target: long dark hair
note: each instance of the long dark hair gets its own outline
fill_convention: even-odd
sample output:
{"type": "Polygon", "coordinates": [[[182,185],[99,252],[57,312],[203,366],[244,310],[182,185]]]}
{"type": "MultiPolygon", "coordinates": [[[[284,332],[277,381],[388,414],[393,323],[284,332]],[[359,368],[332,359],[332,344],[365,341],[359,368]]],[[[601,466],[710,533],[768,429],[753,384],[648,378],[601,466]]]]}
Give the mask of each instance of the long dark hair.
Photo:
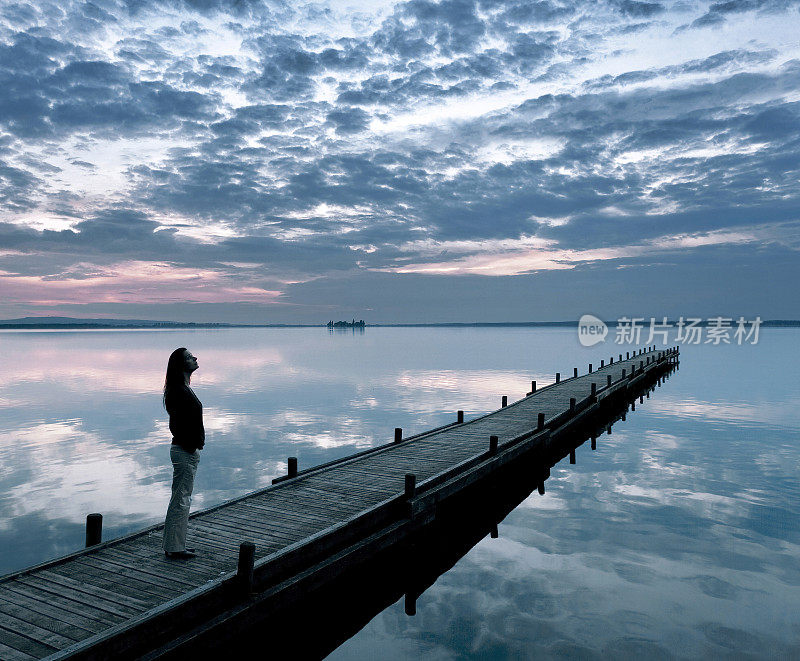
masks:
{"type": "Polygon", "coordinates": [[[163,404],[165,409],[169,411],[168,400],[169,396],[174,390],[185,386],[184,374],[185,368],[185,354],[187,350],[184,346],[174,350],[169,357],[163,391],[163,404]]]}

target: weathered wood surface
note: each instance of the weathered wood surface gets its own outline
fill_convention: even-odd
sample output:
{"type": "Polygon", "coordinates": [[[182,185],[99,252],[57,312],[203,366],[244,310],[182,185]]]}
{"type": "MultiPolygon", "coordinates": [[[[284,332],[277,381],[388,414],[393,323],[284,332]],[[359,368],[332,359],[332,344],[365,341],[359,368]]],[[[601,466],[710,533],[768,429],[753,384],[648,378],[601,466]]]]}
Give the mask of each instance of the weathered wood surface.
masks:
{"type": "Polygon", "coordinates": [[[84,654],[95,644],[112,645],[114,639],[168,613],[190,613],[193,601],[208,608],[208,593],[232,584],[236,569],[239,543],[246,540],[256,543],[256,580],[267,585],[271,576],[283,579],[302,569],[295,550],[333,555],[346,541],[368,536],[375,522],[390,522],[392,518],[421,515],[437,502],[478,479],[495,458],[489,456],[489,436],[499,436],[498,450],[508,462],[532,444],[545,442],[550,432],[536,432],[538,414],[544,413],[546,429],[554,430],[597,406],[596,402],[678,357],[676,351],[650,351],[577,377],[562,379],[496,411],[473,420],[447,426],[299,473],[298,476],[190,516],[188,536],[200,556],[185,562],[166,559],[161,549],[162,525],[0,578],[0,659],[64,658],[84,654]],[[415,473],[420,491],[400,509],[406,473],[415,473]],[[570,412],[570,398],[577,400],[575,410],[570,412]],[[607,387],[607,376],[612,376],[612,387],[607,387]]]}

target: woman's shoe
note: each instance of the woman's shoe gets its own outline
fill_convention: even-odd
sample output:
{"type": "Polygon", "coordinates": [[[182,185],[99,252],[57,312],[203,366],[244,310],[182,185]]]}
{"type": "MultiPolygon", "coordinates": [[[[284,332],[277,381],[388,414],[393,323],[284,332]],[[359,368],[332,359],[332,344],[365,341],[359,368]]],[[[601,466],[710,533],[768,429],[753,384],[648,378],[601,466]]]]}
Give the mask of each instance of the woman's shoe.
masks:
{"type": "Polygon", "coordinates": [[[187,550],[173,552],[165,551],[166,557],[172,559],[189,559],[197,556],[193,549],[185,549],[187,550]]]}

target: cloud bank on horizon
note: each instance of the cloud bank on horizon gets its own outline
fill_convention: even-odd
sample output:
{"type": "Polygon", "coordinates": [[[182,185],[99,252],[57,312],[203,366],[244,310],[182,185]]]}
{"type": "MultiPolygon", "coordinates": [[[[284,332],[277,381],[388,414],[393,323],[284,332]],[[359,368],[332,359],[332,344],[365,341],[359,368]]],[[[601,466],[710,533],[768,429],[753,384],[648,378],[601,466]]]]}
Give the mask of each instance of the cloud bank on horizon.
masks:
{"type": "Polygon", "coordinates": [[[800,241],[800,0],[703,2],[472,0],[302,3],[206,0],[3,3],[0,22],[0,317],[49,314],[94,315],[204,321],[323,321],[352,313],[373,321],[486,321],[563,319],[581,315],[740,313],[773,317],[799,317],[800,241]]]}

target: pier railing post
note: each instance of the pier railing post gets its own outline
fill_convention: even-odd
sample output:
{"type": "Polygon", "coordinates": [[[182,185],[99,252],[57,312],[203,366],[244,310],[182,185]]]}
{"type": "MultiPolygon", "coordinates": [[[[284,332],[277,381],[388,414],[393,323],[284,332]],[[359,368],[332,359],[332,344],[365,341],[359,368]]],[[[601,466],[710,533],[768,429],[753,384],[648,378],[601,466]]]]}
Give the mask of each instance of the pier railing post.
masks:
{"type": "Polygon", "coordinates": [[[85,545],[87,548],[101,543],[102,537],[102,514],[98,513],[90,513],[86,519],[86,530],[85,545]]]}
{"type": "Polygon", "coordinates": [[[496,454],[498,447],[498,442],[499,440],[497,435],[491,435],[490,437],[489,454],[496,454]]]}
{"type": "Polygon", "coordinates": [[[293,477],[297,476],[298,468],[297,457],[288,457],[288,477],[293,477]]]}
{"type": "Polygon", "coordinates": [[[506,407],[508,402],[508,399],[506,395],[503,395],[501,401],[501,407],[506,407]]]}
{"type": "Polygon", "coordinates": [[[607,375],[607,387],[609,387],[610,388],[612,384],[612,377],[609,373],[609,375],[607,375]]]}
{"type": "Polygon", "coordinates": [[[247,541],[240,544],[237,571],[237,581],[240,592],[244,595],[248,595],[253,591],[254,573],[255,543],[247,541]]]}
{"type": "Polygon", "coordinates": [[[588,372],[592,374],[593,368],[592,364],[589,364],[588,367],[588,372]]]}
{"type": "Polygon", "coordinates": [[[592,396],[596,396],[597,388],[597,384],[594,382],[592,382],[591,385],[591,389],[590,391],[592,396]]]}
{"type": "Polygon", "coordinates": [[[402,428],[397,427],[399,428],[395,428],[394,433],[394,441],[395,443],[399,443],[402,439],[402,428]]]}
{"type": "Polygon", "coordinates": [[[416,489],[416,475],[409,473],[405,475],[404,490],[404,495],[406,499],[410,499],[414,497],[416,489]]]}
{"type": "Polygon", "coordinates": [[[458,410],[457,413],[457,422],[459,423],[463,423],[464,421],[464,411],[462,410],[458,410]]]}
{"type": "Polygon", "coordinates": [[[578,376],[578,368],[576,367],[574,368],[573,369],[573,378],[577,378],[578,376]]]}
{"type": "Polygon", "coordinates": [[[555,382],[558,383],[560,382],[560,374],[558,371],[555,375],[555,382]]]}
{"type": "Polygon", "coordinates": [[[535,393],[536,391],[536,383],[538,383],[534,380],[532,380],[531,383],[531,393],[535,393]]]}
{"type": "Polygon", "coordinates": [[[538,413],[537,420],[537,429],[539,430],[544,430],[545,414],[543,413],[538,413]]]}
{"type": "Polygon", "coordinates": [[[604,359],[601,359],[600,364],[600,368],[603,368],[604,366],[604,359]]]}

